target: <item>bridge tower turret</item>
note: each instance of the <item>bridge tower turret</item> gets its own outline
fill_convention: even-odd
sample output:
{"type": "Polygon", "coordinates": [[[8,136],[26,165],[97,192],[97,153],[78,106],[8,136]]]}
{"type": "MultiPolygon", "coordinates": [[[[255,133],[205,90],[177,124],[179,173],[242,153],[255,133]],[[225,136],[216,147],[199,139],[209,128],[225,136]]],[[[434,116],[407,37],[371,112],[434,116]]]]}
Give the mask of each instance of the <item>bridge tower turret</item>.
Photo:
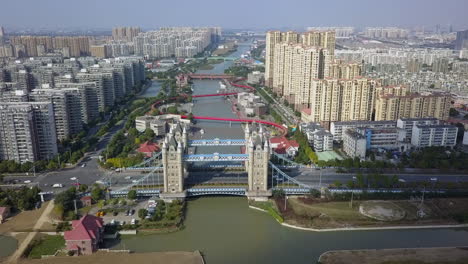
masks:
{"type": "Polygon", "coordinates": [[[168,133],[163,144],[162,149],[162,161],[163,165],[164,185],[164,189],[160,196],[163,200],[168,201],[178,200],[186,198],[186,193],[184,189],[184,183],[185,171],[183,159],[186,143],[185,145],[183,141],[183,137],[176,137],[176,132],[173,128],[170,133],[168,133]]]}
{"type": "Polygon", "coordinates": [[[249,155],[249,159],[246,163],[246,167],[248,175],[248,189],[246,194],[249,199],[260,201],[265,201],[272,194],[268,187],[268,164],[270,157],[270,150],[269,139],[266,134],[264,134],[261,125],[258,131],[255,130],[250,133],[247,142],[246,151],[249,155]]]}

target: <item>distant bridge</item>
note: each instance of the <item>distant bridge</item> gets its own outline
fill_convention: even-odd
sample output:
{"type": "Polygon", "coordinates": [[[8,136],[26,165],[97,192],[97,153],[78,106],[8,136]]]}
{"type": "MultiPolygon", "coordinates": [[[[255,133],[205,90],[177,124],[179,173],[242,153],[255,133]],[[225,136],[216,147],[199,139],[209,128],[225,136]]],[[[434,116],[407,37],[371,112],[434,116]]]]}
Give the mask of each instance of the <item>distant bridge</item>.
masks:
{"type": "Polygon", "coordinates": [[[188,142],[189,146],[245,146],[246,142],[245,143],[245,139],[219,139],[214,139],[194,140],[189,140],[188,142]]]}
{"type": "Polygon", "coordinates": [[[232,79],[236,76],[228,74],[189,74],[188,77],[189,79],[208,80],[219,80],[228,79],[232,79]]]}
{"type": "Polygon", "coordinates": [[[231,57],[215,56],[210,56],[212,57],[207,57],[208,60],[219,60],[230,61],[234,61],[240,58],[236,57],[231,57]]]}

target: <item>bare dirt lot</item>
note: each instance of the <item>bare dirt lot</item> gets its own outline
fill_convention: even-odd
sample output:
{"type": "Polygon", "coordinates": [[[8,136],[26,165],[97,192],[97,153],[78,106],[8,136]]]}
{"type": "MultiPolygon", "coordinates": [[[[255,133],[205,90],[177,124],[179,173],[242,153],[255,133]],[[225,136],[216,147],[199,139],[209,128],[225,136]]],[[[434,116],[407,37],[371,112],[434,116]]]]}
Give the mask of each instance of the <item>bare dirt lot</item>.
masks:
{"type": "Polygon", "coordinates": [[[420,249],[394,249],[372,250],[331,251],[324,253],[320,258],[320,263],[325,264],[353,264],[357,263],[366,264],[425,264],[433,263],[444,264],[463,264],[468,263],[468,248],[422,248],[420,249]]]}
{"type": "Polygon", "coordinates": [[[438,225],[461,224],[467,221],[460,221],[468,211],[468,198],[451,198],[427,199],[422,205],[420,200],[393,200],[386,204],[387,210],[391,204],[392,214],[396,212],[397,217],[391,217],[387,219],[378,220],[361,214],[359,210],[361,204],[370,203],[367,201],[354,201],[351,208],[349,201],[326,201],[318,199],[308,198],[290,198],[288,201],[288,206],[286,210],[283,209],[284,202],[277,201],[278,207],[281,211],[286,223],[303,227],[324,229],[325,228],[375,227],[382,226],[407,226],[438,225]],[[418,212],[422,208],[424,212],[424,216],[418,216],[418,212]]]}
{"type": "MultiPolygon", "coordinates": [[[[45,202],[47,203],[43,203],[40,209],[20,212],[20,213],[9,218],[8,217],[6,222],[0,225],[0,233],[13,232],[21,232],[25,231],[27,232],[32,231],[33,227],[38,219],[39,218],[49,202],[45,202]]],[[[42,226],[41,231],[55,231],[55,227],[53,227],[51,223],[47,222],[42,226]]]]}
{"type": "Polygon", "coordinates": [[[24,259],[19,262],[21,264],[61,264],[65,263],[70,264],[87,264],[91,263],[96,264],[106,264],[127,263],[150,264],[202,264],[203,262],[201,255],[197,252],[164,252],[142,253],[113,253],[99,252],[92,255],[75,257],[55,257],[51,258],[34,260],[32,259],[24,259]]]}

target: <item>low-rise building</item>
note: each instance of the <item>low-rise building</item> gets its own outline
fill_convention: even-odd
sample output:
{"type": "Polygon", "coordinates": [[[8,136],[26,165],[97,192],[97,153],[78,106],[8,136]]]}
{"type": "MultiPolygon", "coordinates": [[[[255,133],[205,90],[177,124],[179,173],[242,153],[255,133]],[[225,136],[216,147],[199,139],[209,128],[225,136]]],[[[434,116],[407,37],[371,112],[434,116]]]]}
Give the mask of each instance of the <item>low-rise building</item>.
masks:
{"type": "Polygon", "coordinates": [[[275,137],[270,139],[270,146],[272,150],[273,151],[278,154],[281,155],[291,158],[295,157],[297,154],[299,148],[299,144],[294,140],[289,140],[283,136],[284,137],[275,137]]]}
{"type": "Polygon", "coordinates": [[[462,144],[464,145],[468,145],[468,131],[465,131],[464,134],[462,144]]]}
{"type": "Polygon", "coordinates": [[[258,116],[266,114],[267,109],[266,104],[262,103],[260,97],[250,93],[243,92],[238,94],[237,103],[239,110],[244,112],[246,116],[252,116],[256,115],[258,116]]]}
{"type": "Polygon", "coordinates": [[[306,135],[308,139],[309,145],[313,147],[316,152],[330,151],[333,150],[333,135],[327,130],[322,127],[319,123],[315,123],[311,122],[312,123],[302,123],[299,127],[302,132],[306,135]]]}
{"type": "Polygon", "coordinates": [[[397,120],[397,127],[406,131],[406,134],[404,140],[406,142],[411,142],[412,132],[414,125],[437,125],[441,122],[438,119],[434,118],[401,118],[397,120]]]}
{"type": "Polygon", "coordinates": [[[81,201],[83,207],[90,206],[92,205],[92,197],[90,196],[84,196],[80,198],[80,202],[81,201]]]}
{"type": "Polygon", "coordinates": [[[365,159],[366,155],[366,140],[365,136],[359,133],[354,129],[347,129],[343,134],[343,150],[348,156],[353,157],[351,158],[357,157],[362,160],[365,159]]]}
{"type": "Polygon", "coordinates": [[[264,73],[257,71],[253,71],[253,72],[248,74],[247,81],[248,84],[260,84],[264,82],[264,73]]]}
{"type": "Polygon", "coordinates": [[[141,144],[137,150],[140,154],[141,153],[145,154],[146,157],[150,157],[152,156],[154,152],[159,152],[160,150],[159,146],[155,143],[147,141],[145,143],[141,144]]]}
{"type": "Polygon", "coordinates": [[[454,147],[456,144],[458,129],[456,126],[450,125],[441,124],[439,125],[415,125],[412,132],[411,144],[417,148],[435,146],[454,147]]]}
{"type": "Polygon", "coordinates": [[[396,126],[396,122],[394,121],[344,121],[342,122],[332,122],[330,127],[330,131],[333,136],[333,140],[337,142],[341,142],[343,137],[344,132],[349,129],[362,128],[380,129],[395,128],[396,126]]]}
{"type": "Polygon", "coordinates": [[[9,217],[10,213],[10,207],[0,207],[0,224],[4,222],[6,219],[7,218],[9,217]]]}
{"type": "Polygon", "coordinates": [[[309,123],[314,122],[314,118],[312,114],[312,109],[310,108],[306,108],[302,110],[301,111],[301,121],[305,123],[309,123]]]}
{"type": "Polygon", "coordinates": [[[91,215],[84,215],[81,219],[72,221],[72,230],[64,232],[64,238],[66,242],[66,249],[70,251],[74,251],[77,255],[89,255],[96,251],[99,247],[99,245],[103,240],[104,225],[102,218],[91,215]]]}

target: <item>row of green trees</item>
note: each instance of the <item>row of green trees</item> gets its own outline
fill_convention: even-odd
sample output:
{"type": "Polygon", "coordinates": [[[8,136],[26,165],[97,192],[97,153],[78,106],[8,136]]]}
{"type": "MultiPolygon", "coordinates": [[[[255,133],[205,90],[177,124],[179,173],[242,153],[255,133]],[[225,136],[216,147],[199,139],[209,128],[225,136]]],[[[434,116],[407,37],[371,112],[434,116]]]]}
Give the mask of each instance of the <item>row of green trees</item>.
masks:
{"type": "Polygon", "coordinates": [[[144,218],[148,215],[148,211],[145,209],[141,209],[138,211],[138,215],[142,221],[141,222],[141,226],[148,229],[161,228],[167,227],[180,226],[182,223],[184,212],[185,207],[185,203],[180,201],[174,201],[171,203],[166,203],[162,200],[157,202],[158,203],[154,213],[149,219],[144,218]]]}
{"type": "Polygon", "coordinates": [[[40,201],[40,196],[38,195],[41,190],[36,186],[30,188],[24,187],[16,189],[0,189],[0,207],[6,206],[11,207],[14,209],[25,210],[30,210],[35,207],[36,203],[40,201]]]}
{"type": "Polygon", "coordinates": [[[296,154],[295,161],[299,163],[308,164],[312,161],[315,163],[319,160],[316,154],[312,149],[309,144],[308,140],[305,134],[298,129],[294,132],[293,138],[298,142],[299,146],[298,154],[297,155],[296,154]]]}

